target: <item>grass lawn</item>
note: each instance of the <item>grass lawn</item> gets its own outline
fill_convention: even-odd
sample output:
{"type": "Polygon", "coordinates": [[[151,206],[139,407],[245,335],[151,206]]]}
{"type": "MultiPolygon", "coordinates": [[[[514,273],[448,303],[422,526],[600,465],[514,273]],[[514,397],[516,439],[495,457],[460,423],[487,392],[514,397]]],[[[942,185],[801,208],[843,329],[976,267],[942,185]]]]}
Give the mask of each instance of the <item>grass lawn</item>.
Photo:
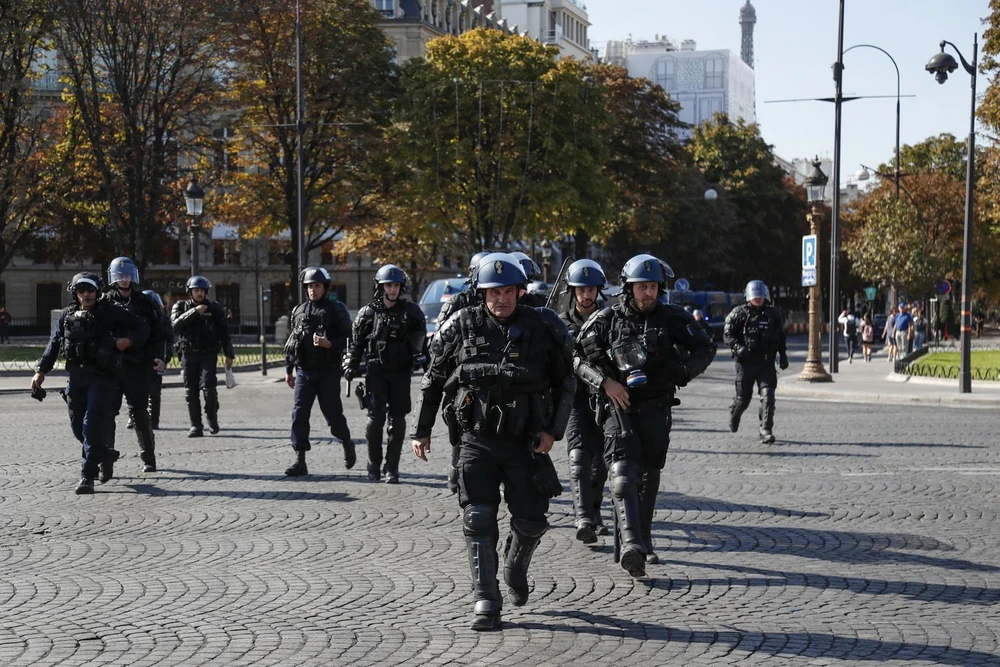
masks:
{"type": "MultiPolygon", "coordinates": [[[[980,351],[972,350],[971,355],[971,371],[974,377],[993,378],[997,376],[1000,368],[1000,351],[980,351]]],[[[939,352],[925,355],[921,357],[910,366],[928,368],[936,366],[945,367],[953,367],[957,369],[960,365],[960,352],[939,352]]]]}

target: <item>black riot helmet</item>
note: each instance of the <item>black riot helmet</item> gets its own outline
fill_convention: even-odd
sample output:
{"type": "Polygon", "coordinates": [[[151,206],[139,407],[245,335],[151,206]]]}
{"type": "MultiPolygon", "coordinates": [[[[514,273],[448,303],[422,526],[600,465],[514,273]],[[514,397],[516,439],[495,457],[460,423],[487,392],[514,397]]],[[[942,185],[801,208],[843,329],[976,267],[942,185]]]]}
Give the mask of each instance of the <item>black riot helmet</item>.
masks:
{"type": "Polygon", "coordinates": [[[521,264],[513,254],[503,253],[489,253],[480,262],[472,289],[484,289],[516,285],[525,289],[528,281],[521,264]]]}
{"type": "Polygon", "coordinates": [[[186,284],[186,290],[189,295],[192,289],[199,288],[206,290],[206,292],[211,289],[211,283],[206,277],[198,275],[199,276],[193,276],[189,278],[186,284]]]}
{"type": "Polygon", "coordinates": [[[400,283],[400,295],[404,293],[406,289],[407,278],[405,272],[398,266],[391,264],[386,264],[379,268],[374,277],[373,281],[375,288],[374,292],[376,297],[380,297],[384,295],[384,285],[394,283],[400,283]]]}
{"type": "Polygon", "coordinates": [[[311,283],[321,283],[328,290],[332,279],[328,271],[322,267],[307,267],[300,272],[299,280],[303,287],[311,283]]]}
{"type": "Polygon", "coordinates": [[[471,284],[475,279],[475,274],[482,259],[490,253],[486,251],[481,251],[474,254],[470,259],[468,270],[468,282],[471,284]]]}
{"type": "Polygon", "coordinates": [[[521,266],[526,276],[528,281],[541,280],[543,276],[542,270],[534,260],[525,253],[520,251],[516,251],[509,254],[517,259],[521,266]]]}
{"type": "Polygon", "coordinates": [[[162,299],[156,291],[152,290],[144,290],[143,294],[153,301],[161,310],[164,306],[162,299]]]}

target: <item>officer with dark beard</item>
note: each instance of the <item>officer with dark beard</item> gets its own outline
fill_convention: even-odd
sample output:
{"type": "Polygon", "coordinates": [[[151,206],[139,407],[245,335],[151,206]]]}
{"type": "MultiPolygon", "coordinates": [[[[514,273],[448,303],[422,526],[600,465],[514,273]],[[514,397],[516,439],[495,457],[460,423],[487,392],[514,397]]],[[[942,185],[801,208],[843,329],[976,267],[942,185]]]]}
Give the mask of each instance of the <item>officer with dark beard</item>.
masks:
{"type": "Polygon", "coordinates": [[[285,471],[286,475],[294,477],[308,474],[306,452],[310,450],[310,419],[313,403],[318,399],[321,411],[330,427],[332,435],[340,440],[343,448],[345,468],[350,469],[356,464],[355,446],[344,414],[340,394],[341,364],[351,330],[350,314],[341,301],[332,301],[327,297],[332,276],[323,267],[308,267],[300,273],[300,280],[308,299],[293,310],[291,318],[291,332],[285,347],[286,384],[294,390],[291,436],[292,446],[296,453],[296,462],[285,471]]]}
{"type": "Polygon", "coordinates": [[[671,408],[675,391],[703,372],[714,359],[716,348],[704,331],[682,307],[658,303],[658,297],[666,291],[666,280],[674,274],[666,264],[652,255],[640,254],[626,262],[619,277],[623,290],[620,303],[600,311],[585,323],[577,339],[575,364],[577,375],[592,388],[601,392],[601,401],[598,408],[604,432],[604,457],[609,470],[611,492],[616,519],[616,550],[621,566],[634,577],[645,576],[645,562],[659,562],[652,550],[651,528],[662,468],[665,463],[672,421],[671,408]],[[678,347],[689,353],[683,359],[678,347]]]}
{"type": "MultiPolygon", "coordinates": [[[[466,281],[470,288],[453,296],[443,304],[437,320],[439,329],[456,312],[466,307],[480,303],[478,291],[471,287],[475,280],[475,276],[480,260],[491,253],[485,252],[478,252],[471,257],[466,281]]],[[[448,488],[453,493],[458,493],[458,465],[460,434],[454,424],[448,424],[449,438],[452,448],[452,457],[448,475],[448,488]]],[[[445,395],[443,402],[442,415],[447,422],[453,395],[445,395]]]]}
{"type": "Polygon", "coordinates": [[[456,384],[454,410],[461,433],[459,468],[459,497],[474,589],[474,630],[492,630],[500,628],[502,603],[497,578],[498,515],[501,483],[511,519],[504,555],[504,577],[513,606],[525,605],[529,595],[527,570],[533,553],[547,527],[548,499],[562,491],[548,452],[563,435],[577,384],[572,371],[572,343],[564,324],[551,309],[520,306],[517,298],[527,279],[514,256],[497,252],[482,259],[474,288],[480,291],[484,304],[463,309],[447,321],[431,341],[431,362],[421,384],[422,397],[412,444],[415,455],[426,461],[436,412],[447,385],[456,384]]]}
{"type": "Polygon", "coordinates": [[[769,304],[769,292],[765,283],[759,280],[751,280],[746,284],[745,293],[747,303],[732,310],[726,319],[724,327],[724,341],[731,349],[736,362],[735,396],[730,409],[730,431],[738,432],[741,415],[749,406],[755,384],[760,397],[759,422],[759,435],[762,443],[769,444],[774,443],[773,426],[777,377],[774,360],[778,356],[781,370],[787,369],[789,365],[786,348],[786,336],[781,312],[769,304]]]}
{"type": "Polygon", "coordinates": [[[113,425],[116,407],[121,402],[121,389],[115,377],[115,369],[120,363],[120,352],[133,346],[141,348],[150,334],[148,324],[126,309],[98,299],[102,284],[101,277],[91,273],[78,273],[69,281],[68,290],[73,296],[74,304],[62,310],[56,327],[42,356],[37,363],[31,383],[32,395],[40,400],[44,399],[43,382],[61,353],[65,359],[69,380],[62,393],[67,403],[73,434],[82,445],[82,461],[81,478],[75,492],[79,494],[94,494],[94,480],[99,474],[102,484],[113,476],[113,462],[108,460],[108,451],[113,446],[113,425]],[[115,338],[112,331],[127,331],[127,337],[115,338]]]}
{"type": "Polygon", "coordinates": [[[398,266],[387,264],[376,271],[374,299],[359,311],[353,326],[351,348],[344,361],[344,377],[349,380],[357,377],[363,356],[367,362],[365,380],[368,417],[365,431],[368,448],[367,476],[370,481],[378,481],[384,471],[387,484],[399,484],[399,464],[405,433],[405,417],[411,411],[410,382],[415,362],[421,364],[426,335],[426,319],[419,306],[401,297],[406,287],[406,275],[398,266]],[[383,470],[382,441],[388,415],[388,439],[383,470]]]}
{"type": "MultiPolygon", "coordinates": [[[[592,398],[597,398],[585,383],[579,382],[566,431],[570,469],[570,477],[576,521],[576,538],[586,544],[596,543],[598,534],[607,535],[607,530],[602,521],[600,511],[607,471],[603,456],[603,444],[604,436],[591,403],[592,398]]],[[[601,265],[590,259],[579,259],[570,264],[567,270],[566,281],[572,297],[569,308],[560,314],[572,337],[576,338],[587,319],[600,309],[598,300],[607,281],[601,265]]]]}
{"type": "Polygon", "coordinates": [[[223,306],[217,302],[208,300],[207,295],[212,284],[203,276],[192,276],[185,285],[190,299],[175,302],[173,306],[171,320],[174,331],[179,338],[183,352],[182,364],[186,399],[191,426],[187,437],[203,437],[204,429],[201,414],[202,408],[198,389],[204,393],[205,403],[204,408],[210,433],[215,434],[220,430],[218,421],[217,362],[220,350],[225,354],[227,369],[232,367],[235,353],[229,334],[223,306]]]}
{"type": "MultiPolygon", "coordinates": [[[[138,268],[129,257],[118,257],[111,261],[108,271],[108,285],[101,299],[125,308],[148,324],[150,333],[145,345],[129,347],[121,356],[122,362],[116,373],[123,395],[128,404],[129,428],[135,428],[144,472],[156,472],[155,439],[148,409],[150,389],[157,372],[165,369],[166,354],[161,311],[140,289],[138,268]]],[[[115,461],[118,457],[118,451],[111,451],[108,456],[115,461]]]]}

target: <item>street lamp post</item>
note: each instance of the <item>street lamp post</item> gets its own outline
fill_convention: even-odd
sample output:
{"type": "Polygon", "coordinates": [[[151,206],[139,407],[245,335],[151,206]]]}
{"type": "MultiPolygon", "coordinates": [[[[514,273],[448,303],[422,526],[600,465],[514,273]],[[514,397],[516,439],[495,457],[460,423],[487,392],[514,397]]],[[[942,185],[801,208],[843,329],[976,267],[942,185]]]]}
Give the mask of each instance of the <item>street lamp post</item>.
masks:
{"type": "Polygon", "coordinates": [[[964,228],[961,324],[961,355],[959,381],[959,393],[971,393],[971,344],[972,322],[971,304],[972,286],[972,231],[974,198],[976,78],[978,49],[978,35],[974,35],[972,63],[968,63],[954,44],[945,40],[940,42],[941,52],[932,57],[925,67],[927,71],[933,73],[937,82],[943,84],[947,79],[949,74],[957,69],[958,64],[950,54],[945,53],[945,46],[950,45],[958,55],[964,68],[971,78],[970,130],[968,140],[965,215],[964,228]]]}
{"type": "Polygon", "coordinates": [[[541,243],[542,255],[543,281],[548,284],[550,267],[553,257],[552,245],[550,241],[546,240],[541,243]]]}
{"type": "Polygon", "coordinates": [[[185,201],[188,215],[193,217],[189,228],[190,234],[191,258],[190,256],[191,276],[199,275],[199,259],[198,236],[200,229],[198,220],[203,213],[203,206],[204,192],[198,183],[196,179],[190,182],[185,191],[185,201]]]}
{"type": "MultiPolygon", "coordinates": [[[[816,284],[810,287],[809,304],[808,345],[807,357],[803,370],[798,376],[799,380],[810,382],[831,382],[833,377],[824,369],[822,362],[821,343],[823,318],[822,295],[821,287],[818,280],[816,284]]],[[[823,213],[822,206],[825,188],[829,178],[820,170],[820,162],[817,158],[813,163],[813,168],[805,180],[809,210],[807,218],[810,226],[810,234],[819,238],[819,226],[823,213]]],[[[820,253],[816,252],[816,275],[820,277],[820,253]]],[[[831,330],[835,328],[831,321],[831,330]]]]}
{"type": "Polygon", "coordinates": [[[875,45],[867,44],[858,44],[848,48],[843,52],[845,54],[856,48],[870,48],[880,51],[890,59],[896,71],[897,82],[896,103],[895,132],[895,151],[894,170],[895,192],[896,198],[899,199],[900,187],[900,163],[901,159],[900,150],[900,100],[901,96],[900,91],[900,75],[898,66],[894,58],[885,50],[875,45]]]}

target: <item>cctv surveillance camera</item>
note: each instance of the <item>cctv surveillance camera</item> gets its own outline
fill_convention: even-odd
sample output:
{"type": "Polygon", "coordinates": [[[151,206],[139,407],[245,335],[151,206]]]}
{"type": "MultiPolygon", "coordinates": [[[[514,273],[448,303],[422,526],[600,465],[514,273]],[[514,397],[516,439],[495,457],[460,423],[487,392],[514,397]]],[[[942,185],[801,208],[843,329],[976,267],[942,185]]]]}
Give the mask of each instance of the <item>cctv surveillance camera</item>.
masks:
{"type": "Polygon", "coordinates": [[[947,81],[948,77],[948,72],[942,68],[935,73],[935,79],[939,84],[943,84],[947,81]]]}

